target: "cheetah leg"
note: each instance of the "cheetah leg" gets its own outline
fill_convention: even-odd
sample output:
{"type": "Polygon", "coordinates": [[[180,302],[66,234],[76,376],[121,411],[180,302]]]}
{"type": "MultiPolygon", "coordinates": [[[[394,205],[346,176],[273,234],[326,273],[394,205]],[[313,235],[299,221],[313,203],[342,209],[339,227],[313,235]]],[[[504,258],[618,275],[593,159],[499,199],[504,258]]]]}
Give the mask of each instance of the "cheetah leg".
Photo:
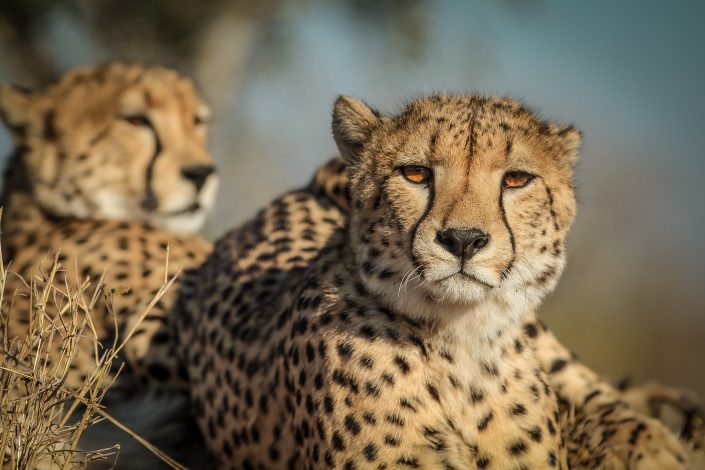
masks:
{"type": "Polygon", "coordinates": [[[569,452],[570,468],[581,468],[678,469],[685,468],[689,457],[685,447],[667,427],[657,420],[638,412],[622,399],[619,391],[573,357],[551,332],[545,328],[533,313],[526,320],[524,330],[540,364],[549,374],[549,383],[556,392],[564,408],[564,423],[563,430],[569,452]]]}

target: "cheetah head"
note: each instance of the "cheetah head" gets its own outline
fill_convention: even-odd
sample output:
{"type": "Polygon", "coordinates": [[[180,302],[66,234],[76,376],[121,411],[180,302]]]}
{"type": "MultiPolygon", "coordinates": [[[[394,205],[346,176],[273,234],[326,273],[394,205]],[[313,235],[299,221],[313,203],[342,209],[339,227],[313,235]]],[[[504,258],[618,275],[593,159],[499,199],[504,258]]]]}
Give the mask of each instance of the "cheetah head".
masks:
{"type": "Polygon", "coordinates": [[[390,307],[429,320],[463,313],[479,305],[512,306],[517,315],[535,307],[544,295],[553,289],[565,263],[564,240],[575,216],[576,207],[572,175],[580,144],[580,133],[575,127],[541,121],[517,102],[505,98],[473,96],[433,96],[414,100],[395,116],[383,116],[360,101],[341,96],[334,105],[333,134],[350,171],[352,203],[349,230],[358,269],[368,289],[385,299],[390,307]]]}
{"type": "Polygon", "coordinates": [[[138,65],[111,64],[103,67],[77,69],[67,74],[57,83],[42,91],[30,92],[7,86],[0,86],[0,114],[13,135],[21,156],[28,187],[38,204],[50,214],[66,217],[144,221],[177,233],[195,232],[200,228],[215,199],[217,181],[212,158],[206,148],[208,109],[189,80],[172,70],[138,65]]]}

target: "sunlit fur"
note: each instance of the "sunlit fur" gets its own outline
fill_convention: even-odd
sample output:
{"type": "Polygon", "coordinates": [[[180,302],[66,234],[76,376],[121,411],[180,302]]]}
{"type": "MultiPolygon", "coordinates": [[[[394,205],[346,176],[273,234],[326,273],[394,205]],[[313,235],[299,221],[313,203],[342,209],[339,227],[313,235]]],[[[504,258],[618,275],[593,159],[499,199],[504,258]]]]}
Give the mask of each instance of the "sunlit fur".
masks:
{"type": "Polygon", "coordinates": [[[185,279],[177,326],[177,354],[185,359],[194,411],[208,447],[220,468],[507,468],[681,468],[682,450],[674,437],[658,423],[633,413],[597,375],[577,362],[544,328],[528,308],[552,287],[563,264],[562,242],[575,209],[569,174],[578,146],[578,132],[569,127],[543,125],[511,101],[473,97],[433,97],[412,102],[400,116],[382,118],[359,101],[341,97],[334,110],[334,135],[348,163],[332,162],[316,175],[311,185],[285,194],[220,239],[208,259],[185,279]],[[444,237],[448,250],[434,244],[438,227],[481,227],[494,237],[464,268],[491,286],[459,276],[460,263],[445,251],[461,252],[444,237]],[[538,176],[528,186],[501,194],[502,172],[522,169],[538,176]],[[425,170],[400,171],[402,165],[426,165],[434,170],[433,186],[423,186],[425,170]],[[501,196],[507,221],[498,205],[501,196]]]}
{"type": "Polygon", "coordinates": [[[414,100],[394,117],[383,117],[359,101],[345,97],[339,98],[334,111],[334,135],[351,168],[353,206],[349,230],[364,283],[393,309],[440,326],[456,319],[471,323],[476,334],[490,338],[538,304],[544,295],[553,289],[565,263],[564,240],[575,214],[575,200],[572,181],[572,169],[580,146],[580,134],[574,127],[542,122],[514,100],[467,95],[450,97],[438,96],[414,100]],[[490,243],[469,260],[460,261],[437,241],[437,232],[448,228],[477,229],[490,235],[490,243]],[[399,168],[405,165],[420,165],[430,168],[434,174],[428,184],[416,184],[407,180],[399,168]],[[505,172],[521,170],[536,176],[523,188],[502,188],[505,172]],[[381,245],[393,247],[383,252],[374,248],[381,245]]]}
{"type": "Polygon", "coordinates": [[[177,233],[195,233],[202,225],[206,214],[213,204],[217,187],[217,176],[211,174],[200,189],[183,175],[182,170],[200,166],[213,167],[212,159],[206,147],[208,109],[195,90],[190,80],[171,70],[138,65],[112,64],[104,67],[77,69],[67,74],[58,82],[42,91],[30,92],[7,86],[0,87],[0,113],[16,141],[17,154],[35,199],[47,213],[63,217],[144,221],[177,233]],[[149,125],[141,125],[126,118],[136,116],[145,118],[149,125]]]}

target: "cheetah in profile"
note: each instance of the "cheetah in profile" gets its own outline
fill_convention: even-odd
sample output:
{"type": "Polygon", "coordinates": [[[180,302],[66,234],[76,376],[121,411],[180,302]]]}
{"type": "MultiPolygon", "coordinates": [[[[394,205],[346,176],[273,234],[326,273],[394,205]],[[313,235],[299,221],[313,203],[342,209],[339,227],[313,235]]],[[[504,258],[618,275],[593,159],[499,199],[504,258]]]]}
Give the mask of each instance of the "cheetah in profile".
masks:
{"type": "Polygon", "coordinates": [[[249,222],[220,239],[210,257],[186,285],[178,328],[178,352],[186,360],[196,415],[209,448],[222,468],[593,468],[600,465],[636,468],[684,468],[686,455],[679,441],[660,422],[635,412],[617,398],[617,392],[568,355],[532,312],[554,287],[565,263],[564,241],[576,212],[571,170],[579,152],[580,135],[576,128],[542,121],[513,100],[468,95],[419,97],[394,116],[383,116],[356,99],[340,97],[334,109],[333,130],[350,178],[348,196],[342,187],[319,177],[309,188],[284,195],[249,222]],[[566,408],[576,413],[566,426],[566,408]]]}
{"type": "MultiPolygon", "coordinates": [[[[168,276],[174,276],[178,270],[198,265],[210,251],[211,244],[195,234],[214,202],[217,181],[212,158],[206,148],[208,108],[187,78],[174,71],[158,67],[116,63],[105,66],[75,69],[44,90],[32,92],[4,85],[0,89],[0,113],[16,144],[3,180],[2,250],[5,262],[12,261],[11,269],[26,279],[47,271],[57,252],[69,284],[89,277],[95,283],[106,270],[104,281],[109,288],[125,287],[130,289],[114,299],[119,331],[124,335],[164,282],[167,250],[170,245],[168,276]]],[[[146,318],[122,353],[130,371],[126,376],[154,384],[179,384],[178,364],[173,358],[165,322],[178,290],[178,284],[171,288],[146,318]]],[[[77,387],[95,366],[93,339],[110,344],[114,330],[113,319],[102,300],[92,314],[98,338],[84,338],[65,385],[77,387]]],[[[10,313],[9,336],[22,336],[28,325],[28,300],[17,297],[10,313]]],[[[7,292],[27,293],[25,286],[16,276],[8,276],[7,292]]]]}

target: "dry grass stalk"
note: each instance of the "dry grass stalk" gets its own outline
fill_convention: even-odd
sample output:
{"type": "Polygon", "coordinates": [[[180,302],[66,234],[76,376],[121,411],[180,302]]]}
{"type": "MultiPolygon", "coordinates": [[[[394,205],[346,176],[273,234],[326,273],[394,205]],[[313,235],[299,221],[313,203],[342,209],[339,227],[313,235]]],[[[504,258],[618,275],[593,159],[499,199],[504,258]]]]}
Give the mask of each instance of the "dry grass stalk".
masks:
{"type": "MultiPolygon", "coordinates": [[[[0,448],[3,452],[0,468],[16,469],[39,468],[84,468],[91,461],[109,459],[117,461],[119,446],[91,451],[79,450],[78,444],[82,434],[91,426],[106,418],[143,444],[173,468],[184,468],[106,413],[101,403],[122,367],[115,370],[117,354],[131,337],[139,322],[118,341],[117,320],[112,305],[113,296],[121,294],[119,290],[110,291],[103,285],[103,277],[92,287],[89,279],[77,279],[73,288],[66,279],[59,283],[61,267],[57,254],[48,272],[24,282],[28,295],[6,292],[5,285],[9,274],[0,254],[0,448]],[[86,347],[86,342],[91,342],[95,359],[95,366],[78,390],[67,388],[65,382],[80,347],[86,347]],[[115,327],[113,344],[105,345],[99,343],[91,316],[96,304],[101,298],[105,301],[115,327]],[[25,337],[9,337],[8,322],[16,302],[29,302],[31,312],[25,337]],[[49,362],[49,351],[60,351],[58,360],[49,362]]],[[[140,317],[144,318],[175,281],[176,276],[168,279],[140,317]]]]}

